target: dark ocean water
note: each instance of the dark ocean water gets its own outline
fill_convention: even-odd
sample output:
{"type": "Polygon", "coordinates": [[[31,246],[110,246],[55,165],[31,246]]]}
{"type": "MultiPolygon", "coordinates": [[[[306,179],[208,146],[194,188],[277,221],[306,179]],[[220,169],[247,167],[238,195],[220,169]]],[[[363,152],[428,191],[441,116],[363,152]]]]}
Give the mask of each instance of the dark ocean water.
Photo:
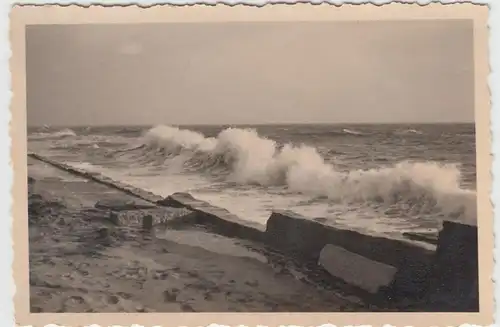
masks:
{"type": "Polygon", "coordinates": [[[62,128],[51,127],[29,128],[28,149],[73,165],[95,171],[162,195],[186,190],[199,198],[226,208],[244,219],[265,223],[273,209],[289,209],[313,218],[324,217],[332,224],[347,225],[355,229],[386,233],[436,229],[440,218],[476,220],[476,178],[475,133],[473,124],[448,124],[444,125],[299,125],[231,126],[133,127],[128,126],[62,128]]]}

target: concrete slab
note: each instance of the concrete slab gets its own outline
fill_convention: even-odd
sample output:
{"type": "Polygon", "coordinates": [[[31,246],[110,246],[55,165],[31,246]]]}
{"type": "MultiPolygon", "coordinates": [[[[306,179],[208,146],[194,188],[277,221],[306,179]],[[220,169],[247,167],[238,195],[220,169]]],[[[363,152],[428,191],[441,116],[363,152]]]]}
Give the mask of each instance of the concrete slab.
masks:
{"type": "Polygon", "coordinates": [[[319,258],[319,264],[332,275],[343,280],[347,283],[356,286],[373,294],[377,293],[381,286],[389,286],[393,280],[397,271],[395,267],[381,263],[351,252],[341,247],[329,244],[322,249],[319,258]]]}

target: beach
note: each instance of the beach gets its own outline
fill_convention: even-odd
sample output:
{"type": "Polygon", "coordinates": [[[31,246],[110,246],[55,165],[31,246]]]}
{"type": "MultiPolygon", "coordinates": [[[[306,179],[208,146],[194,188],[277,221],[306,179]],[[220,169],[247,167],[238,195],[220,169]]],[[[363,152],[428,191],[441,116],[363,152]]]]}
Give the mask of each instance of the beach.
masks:
{"type": "Polygon", "coordinates": [[[326,288],[317,281],[322,279],[316,275],[316,281],[311,280],[299,265],[294,266],[292,260],[278,253],[266,251],[261,245],[242,240],[237,240],[210,233],[195,226],[174,230],[169,238],[160,239],[131,226],[118,227],[108,222],[109,211],[96,209],[95,203],[104,199],[126,201],[147,205],[142,201],[119,191],[60,170],[30,157],[28,163],[30,182],[29,206],[30,262],[30,307],[32,312],[133,312],[260,311],[355,311],[368,306],[360,298],[331,288],[326,288]],[[198,240],[190,245],[182,243],[178,240],[198,240]],[[216,248],[226,248],[226,253],[218,253],[216,248]]]}

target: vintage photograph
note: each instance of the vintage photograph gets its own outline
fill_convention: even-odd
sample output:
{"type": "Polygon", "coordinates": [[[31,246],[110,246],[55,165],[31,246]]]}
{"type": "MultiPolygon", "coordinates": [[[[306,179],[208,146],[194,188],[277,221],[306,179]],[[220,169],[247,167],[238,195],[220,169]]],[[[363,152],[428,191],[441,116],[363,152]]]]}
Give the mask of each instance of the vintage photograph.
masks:
{"type": "Polygon", "coordinates": [[[474,28],[473,19],[404,19],[396,20],[176,22],[131,23],[33,24],[25,25],[27,212],[29,247],[29,309],[31,313],[315,312],[479,312],[478,185],[474,28]]]}

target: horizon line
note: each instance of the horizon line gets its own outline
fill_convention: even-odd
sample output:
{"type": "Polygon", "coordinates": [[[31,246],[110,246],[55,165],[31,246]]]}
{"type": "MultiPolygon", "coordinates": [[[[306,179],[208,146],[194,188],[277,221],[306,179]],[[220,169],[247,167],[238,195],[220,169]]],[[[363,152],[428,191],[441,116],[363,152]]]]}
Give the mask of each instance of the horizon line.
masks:
{"type": "Polygon", "coordinates": [[[294,125],[298,126],[319,125],[328,125],[332,126],[339,125],[436,125],[459,124],[475,124],[475,121],[447,121],[443,122],[339,122],[307,122],[303,123],[295,122],[290,123],[284,122],[260,123],[155,123],[136,124],[132,123],[128,124],[116,124],[112,123],[108,124],[53,124],[55,125],[47,124],[27,125],[28,128],[33,127],[41,127],[45,126],[52,127],[99,127],[128,126],[133,127],[156,126],[164,125],[169,126],[223,126],[227,125],[232,126],[259,126],[294,125]]]}

